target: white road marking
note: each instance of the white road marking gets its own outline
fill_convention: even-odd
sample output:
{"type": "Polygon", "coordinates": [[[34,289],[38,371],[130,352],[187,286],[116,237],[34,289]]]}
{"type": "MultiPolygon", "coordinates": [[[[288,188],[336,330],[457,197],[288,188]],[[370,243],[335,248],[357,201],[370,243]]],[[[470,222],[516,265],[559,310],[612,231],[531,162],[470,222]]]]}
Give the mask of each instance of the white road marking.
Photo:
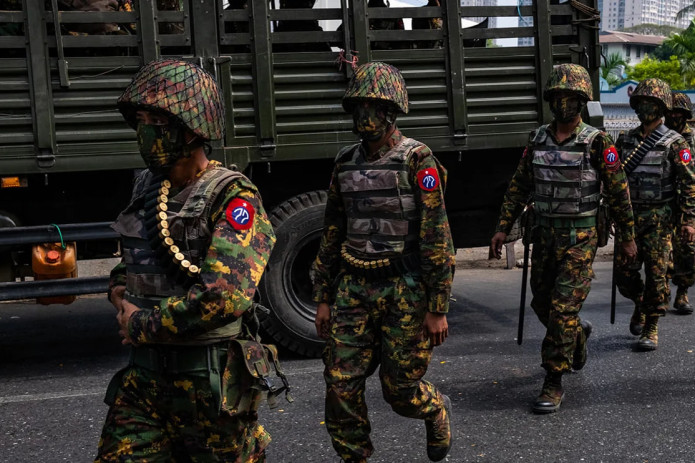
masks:
{"type": "Polygon", "coordinates": [[[77,392],[61,392],[37,394],[29,394],[1,397],[0,398],[0,404],[15,403],[59,399],[91,396],[104,394],[106,392],[106,388],[101,388],[97,389],[77,392]]]}

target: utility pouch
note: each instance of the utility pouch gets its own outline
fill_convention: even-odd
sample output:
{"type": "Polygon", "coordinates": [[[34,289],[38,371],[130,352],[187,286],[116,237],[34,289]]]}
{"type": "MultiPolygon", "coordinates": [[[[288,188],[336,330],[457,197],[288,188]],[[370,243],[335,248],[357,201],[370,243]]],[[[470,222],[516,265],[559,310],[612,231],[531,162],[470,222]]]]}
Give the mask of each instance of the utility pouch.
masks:
{"type": "Polygon", "coordinates": [[[597,216],[597,227],[598,247],[603,247],[607,245],[609,240],[610,234],[610,213],[608,205],[604,202],[601,202],[598,209],[597,216]]]}
{"type": "Polygon", "coordinates": [[[264,345],[254,340],[235,339],[230,341],[226,366],[222,380],[222,409],[234,415],[243,413],[256,412],[265,393],[271,409],[277,407],[277,395],[284,391],[288,402],[293,402],[290,392],[290,387],[285,376],[280,369],[277,350],[273,345],[264,345]],[[283,384],[281,387],[274,387],[269,378],[273,368],[283,384]]]}

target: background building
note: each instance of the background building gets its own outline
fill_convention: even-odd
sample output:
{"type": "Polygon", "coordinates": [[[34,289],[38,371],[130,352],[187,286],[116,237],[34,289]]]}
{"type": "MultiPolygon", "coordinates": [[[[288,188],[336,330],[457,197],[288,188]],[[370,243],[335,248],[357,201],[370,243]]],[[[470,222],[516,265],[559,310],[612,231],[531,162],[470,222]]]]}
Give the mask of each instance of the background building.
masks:
{"type": "Polygon", "coordinates": [[[608,56],[614,53],[619,53],[632,67],[642,61],[646,54],[651,54],[666,38],[662,36],[646,35],[613,31],[604,31],[600,33],[599,40],[603,51],[603,55],[608,56]]]}
{"type": "Polygon", "coordinates": [[[598,4],[601,15],[601,31],[613,31],[643,24],[669,25],[683,29],[687,28],[695,13],[675,22],[675,17],[679,10],[692,3],[692,0],[599,0],[598,4]]]}

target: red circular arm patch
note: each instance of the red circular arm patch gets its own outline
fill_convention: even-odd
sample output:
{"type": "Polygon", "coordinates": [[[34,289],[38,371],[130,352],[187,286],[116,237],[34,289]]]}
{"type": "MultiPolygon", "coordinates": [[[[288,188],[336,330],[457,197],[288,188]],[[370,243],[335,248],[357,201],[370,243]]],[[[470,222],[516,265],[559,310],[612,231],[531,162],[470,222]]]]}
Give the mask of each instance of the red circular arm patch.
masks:
{"type": "Polygon", "coordinates": [[[228,205],[225,212],[226,218],[227,220],[235,230],[248,230],[253,224],[255,213],[254,207],[246,200],[236,197],[228,205]]]}
{"type": "Polygon", "coordinates": [[[440,181],[438,176],[438,172],[436,168],[429,168],[420,170],[417,174],[417,178],[418,184],[420,188],[426,191],[434,191],[439,187],[440,181]]]}
{"type": "Polygon", "coordinates": [[[612,166],[616,164],[619,160],[618,154],[616,148],[612,146],[606,149],[605,149],[603,153],[603,157],[605,162],[608,166],[612,166]]]}
{"type": "Polygon", "coordinates": [[[692,158],[691,153],[689,149],[682,149],[679,154],[680,158],[684,164],[688,164],[690,162],[692,158]]]}

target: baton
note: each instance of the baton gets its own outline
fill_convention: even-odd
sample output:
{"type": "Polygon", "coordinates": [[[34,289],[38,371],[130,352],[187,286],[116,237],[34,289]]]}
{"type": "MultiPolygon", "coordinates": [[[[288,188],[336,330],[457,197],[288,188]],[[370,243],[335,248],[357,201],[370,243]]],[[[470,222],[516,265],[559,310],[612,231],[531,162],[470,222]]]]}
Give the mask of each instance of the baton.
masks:
{"type": "Polygon", "coordinates": [[[617,264],[618,244],[617,236],[614,235],[614,246],[613,255],[612,270],[611,291],[610,314],[610,323],[615,325],[616,301],[616,292],[617,286],[616,282],[617,264]]]}
{"type": "Polygon", "coordinates": [[[522,283],[520,301],[517,340],[518,345],[521,345],[523,341],[523,331],[525,310],[527,282],[528,274],[529,252],[530,245],[528,243],[524,243],[524,252],[522,274],[522,283]]]}

